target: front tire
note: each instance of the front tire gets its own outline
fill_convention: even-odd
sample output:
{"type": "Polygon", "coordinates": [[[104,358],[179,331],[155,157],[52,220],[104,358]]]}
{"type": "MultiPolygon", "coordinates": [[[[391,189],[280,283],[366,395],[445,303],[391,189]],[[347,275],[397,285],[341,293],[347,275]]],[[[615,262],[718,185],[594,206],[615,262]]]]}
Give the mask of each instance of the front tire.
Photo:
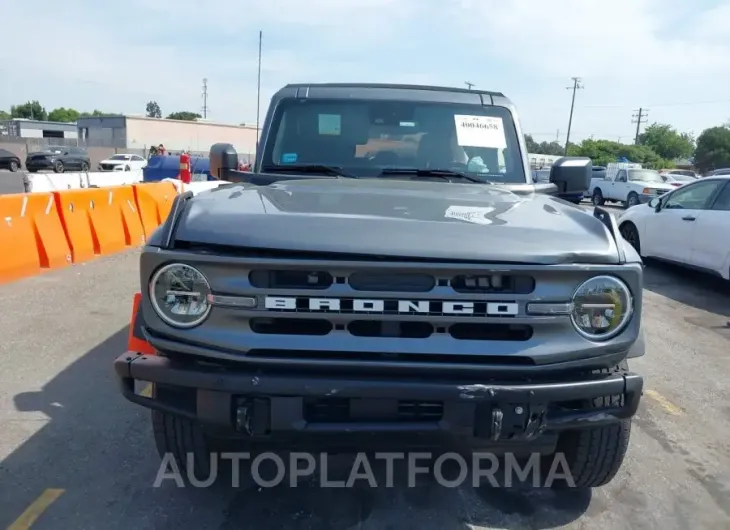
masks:
{"type": "Polygon", "coordinates": [[[19,168],[19,164],[13,160],[12,160],[9,165],[9,170],[12,172],[17,172],[19,168]]]}
{"type": "MultiPolygon", "coordinates": [[[[616,424],[600,427],[563,432],[559,438],[555,455],[563,454],[574,484],[560,479],[552,484],[552,488],[559,489],[573,486],[577,488],[594,488],[604,486],[612,481],[622,466],[629,445],[631,426],[631,419],[625,419],[616,424]]],[[[597,408],[622,405],[623,396],[612,396],[593,399],[585,404],[590,407],[597,408]]],[[[626,362],[617,367],[600,371],[607,373],[611,371],[627,371],[628,367],[626,362]]],[[[561,467],[557,467],[558,471],[566,471],[561,467]]]]}
{"type": "Polygon", "coordinates": [[[628,196],[627,198],[626,205],[625,205],[627,209],[638,205],[639,203],[639,199],[638,194],[634,193],[636,192],[631,192],[628,196]]]}
{"type": "Polygon", "coordinates": [[[603,206],[605,202],[600,189],[595,189],[592,196],[592,202],[594,206],[603,206]]]}
{"type": "Polygon", "coordinates": [[[211,473],[211,462],[212,452],[209,442],[198,424],[186,419],[154,410],[152,410],[152,423],[155,442],[160,458],[164,459],[166,455],[171,455],[183,475],[183,479],[187,482],[191,474],[199,481],[207,480],[211,473]],[[192,466],[189,470],[189,459],[191,459],[192,466]]]}
{"type": "Polygon", "coordinates": [[[56,173],[63,173],[65,170],[64,164],[60,161],[59,161],[54,164],[53,171],[56,173]]]}
{"type": "Polygon", "coordinates": [[[641,251],[640,238],[638,231],[636,227],[632,222],[626,222],[621,225],[619,229],[621,234],[626,241],[636,250],[639,255],[641,255],[641,251]]]}

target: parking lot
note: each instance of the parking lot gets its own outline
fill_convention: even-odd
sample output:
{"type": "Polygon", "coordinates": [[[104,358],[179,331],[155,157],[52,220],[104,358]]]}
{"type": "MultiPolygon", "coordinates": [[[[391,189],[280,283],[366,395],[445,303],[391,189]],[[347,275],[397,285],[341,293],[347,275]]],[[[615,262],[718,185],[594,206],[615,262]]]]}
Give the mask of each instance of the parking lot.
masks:
{"type": "Polygon", "coordinates": [[[125,349],[132,294],[138,289],[137,252],[128,252],[0,287],[0,356],[4,360],[0,380],[0,472],[0,527],[47,529],[149,529],[182,528],[211,529],[434,529],[501,528],[730,529],[730,393],[727,381],[730,370],[730,288],[719,281],[654,263],[646,264],[644,317],[647,356],[632,363],[632,369],[646,376],[645,396],[634,424],[628,457],[618,477],[607,487],[590,492],[570,491],[563,493],[525,487],[508,488],[440,487],[426,477],[415,487],[371,488],[362,480],[353,487],[320,489],[310,481],[290,489],[287,482],[270,490],[252,485],[234,489],[224,484],[205,489],[178,488],[169,480],[157,489],[153,487],[160,463],[153,442],[148,412],[120,397],[110,362],[125,349]]]}

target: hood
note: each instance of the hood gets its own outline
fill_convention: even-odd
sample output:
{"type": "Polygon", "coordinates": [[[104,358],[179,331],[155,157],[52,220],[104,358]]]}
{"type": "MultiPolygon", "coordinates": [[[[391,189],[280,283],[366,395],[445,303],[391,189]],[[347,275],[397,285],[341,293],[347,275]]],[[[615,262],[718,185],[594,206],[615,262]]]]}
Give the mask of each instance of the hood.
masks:
{"type": "Polygon", "coordinates": [[[226,186],[200,193],[189,201],[176,228],[175,240],[196,244],[301,251],[357,254],[407,258],[549,264],[578,262],[589,263],[616,263],[618,259],[616,246],[607,228],[597,219],[580,207],[549,196],[533,194],[521,197],[500,186],[375,179],[306,179],[259,187],[246,184],[226,186]]]}

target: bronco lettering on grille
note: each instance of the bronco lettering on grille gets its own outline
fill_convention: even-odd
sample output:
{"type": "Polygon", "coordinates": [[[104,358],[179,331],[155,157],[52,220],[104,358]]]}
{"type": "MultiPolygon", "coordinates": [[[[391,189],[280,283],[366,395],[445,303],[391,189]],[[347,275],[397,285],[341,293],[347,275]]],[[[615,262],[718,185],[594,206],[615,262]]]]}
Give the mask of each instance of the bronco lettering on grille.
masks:
{"type": "Polygon", "coordinates": [[[515,302],[456,301],[374,299],[293,297],[265,296],[265,309],[272,311],[293,311],[316,312],[345,313],[368,313],[426,315],[444,315],[503,316],[516,316],[519,312],[519,304],[515,302]]]}

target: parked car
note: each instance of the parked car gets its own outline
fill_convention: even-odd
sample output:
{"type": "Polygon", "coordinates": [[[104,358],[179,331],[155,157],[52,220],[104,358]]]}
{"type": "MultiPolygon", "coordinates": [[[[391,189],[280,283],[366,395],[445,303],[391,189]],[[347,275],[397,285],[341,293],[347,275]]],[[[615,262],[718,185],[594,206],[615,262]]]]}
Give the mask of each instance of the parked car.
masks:
{"type": "Polygon", "coordinates": [[[730,223],[730,175],[698,179],[659,197],[653,199],[646,205],[632,208],[623,213],[618,219],[619,229],[625,240],[633,246],[641,256],[660,259],[703,270],[730,280],[730,239],[726,236],[730,223]]]}
{"type": "Polygon", "coordinates": [[[659,171],[661,175],[680,176],[690,177],[692,179],[696,179],[699,177],[697,173],[691,170],[675,169],[667,169],[659,171]]]}
{"type": "Polygon", "coordinates": [[[716,169],[709,172],[704,175],[706,177],[717,176],[730,175],[730,168],[719,168],[721,169],[716,169]]]}
{"type": "Polygon", "coordinates": [[[98,165],[99,171],[123,171],[140,170],[147,166],[147,160],[142,156],[134,154],[116,154],[102,161],[98,165]]]}
{"type": "Polygon", "coordinates": [[[607,201],[621,202],[627,208],[646,202],[675,188],[667,184],[657,171],[643,168],[640,163],[609,163],[603,177],[593,176],[588,192],[592,199],[594,206],[601,206],[607,201]]]}
{"type": "Polygon", "coordinates": [[[9,151],[4,149],[0,149],[0,169],[7,169],[13,172],[17,171],[22,168],[21,161],[19,157],[13,153],[9,151]]]}
{"type": "Polygon", "coordinates": [[[671,185],[675,187],[679,187],[689,182],[697,180],[696,177],[693,177],[682,174],[673,173],[666,173],[661,175],[664,182],[671,185]]]}
{"type": "Polygon", "coordinates": [[[26,160],[26,169],[30,172],[36,172],[40,170],[52,170],[57,173],[62,173],[68,170],[76,170],[84,172],[89,171],[90,163],[89,155],[85,149],[76,147],[62,147],[50,147],[44,151],[28,153],[26,160]]]}

